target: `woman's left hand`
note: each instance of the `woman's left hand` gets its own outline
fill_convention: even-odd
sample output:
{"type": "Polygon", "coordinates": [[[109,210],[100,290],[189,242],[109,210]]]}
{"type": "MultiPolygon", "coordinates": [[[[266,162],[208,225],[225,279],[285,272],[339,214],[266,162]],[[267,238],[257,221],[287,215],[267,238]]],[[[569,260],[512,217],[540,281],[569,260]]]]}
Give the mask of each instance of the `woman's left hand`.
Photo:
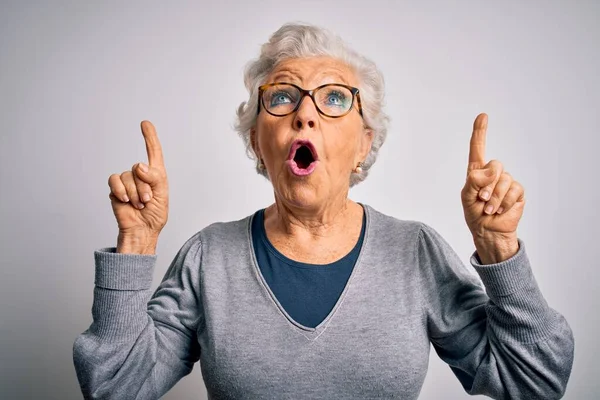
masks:
{"type": "Polygon", "coordinates": [[[461,192],[461,198],[466,222],[473,236],[480,257],[484,263],[500,262],[513,256],[518,249],[517,232],[517,227],[525,206],[524,189],[522,185],[512,178],[510,174],[504,170],[502,163],[496,160],[485,162],[486,131],[488,118],[486,114],[482,112],[475,120],[470,145],[469,159],[466,183],[461,192]]]}

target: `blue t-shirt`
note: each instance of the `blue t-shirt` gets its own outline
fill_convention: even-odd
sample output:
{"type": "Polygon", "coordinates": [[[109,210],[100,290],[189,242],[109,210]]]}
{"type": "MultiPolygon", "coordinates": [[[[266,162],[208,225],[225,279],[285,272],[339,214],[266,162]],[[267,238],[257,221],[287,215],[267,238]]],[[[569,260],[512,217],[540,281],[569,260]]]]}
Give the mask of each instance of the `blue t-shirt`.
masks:
{"type": "Polygon", "coordinates": [[[290,259],[278,251],[268,240],[264,226],[264,208],[255,213],[252,224],[252,238],[258,265],[263,276],[274,295],[292,319],[305,326],[314,328],[330,313],[346,285],[358,257],[365,234],[366,218],[364,212],[360,237],[353,249],[345,256],[339,260],[329,264],[321,265],[298,262],[290,259]]]}

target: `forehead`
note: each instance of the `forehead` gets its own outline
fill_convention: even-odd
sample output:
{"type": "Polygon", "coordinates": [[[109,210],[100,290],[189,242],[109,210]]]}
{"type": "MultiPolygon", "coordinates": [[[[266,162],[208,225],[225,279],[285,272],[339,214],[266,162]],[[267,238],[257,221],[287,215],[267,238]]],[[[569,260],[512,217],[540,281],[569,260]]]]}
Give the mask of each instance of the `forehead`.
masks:
{"type": "Polygon", "coordinates": [[[356,75],[350,67],[341,61],[328,57],[311,57],[307,58],[298,58],[285,60],[277,64],[267,79],[267,83],[285,80],[287,82],[299,84],[306,88],[313,88],[322,84],[329,83],[342,83],[353,86],[358,86],[356,75]]]}

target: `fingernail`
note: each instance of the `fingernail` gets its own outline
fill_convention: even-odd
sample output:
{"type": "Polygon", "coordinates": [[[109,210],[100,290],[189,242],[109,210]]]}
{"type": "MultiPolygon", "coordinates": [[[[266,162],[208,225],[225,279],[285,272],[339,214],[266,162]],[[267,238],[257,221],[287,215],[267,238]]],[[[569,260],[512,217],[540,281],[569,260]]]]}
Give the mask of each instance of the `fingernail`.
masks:
{"type": "Polygon", "coordinates": [[[150,195],[147,193],[145,193],[142,198],[144,202],[146,202],[150,201],[150,195]]]}
{"type": "Polygon", "coordinates": [[[143,209],[145,207],[143,203],[139,203],[138,206],[139,209],[143,209]]]}
{"type": "Polygon", "coordinates": [[[122,199],[123,202],[129,202],[129,199],[127,195],[124,195],[122,199]]]}
{"type": "Polygon", "coordinates": [[[504,208],[503,207],[499,207],[499,209],[497,211],[498,214],[501,214],[504,210],[504,208]]]}
{"type": "Polygon", "coordinates": [[[485,210],[485,211],[487,214],[491,214],[493,210],[493,206],[492,205],[488,205],[485,210]]]}
{"type": "Polygon", "coordinates": [[[490,196],[490,193],[487,191],[483,191],[485,192],[482,192],[481,196],[484,200],[488,200],[490,196]]]}
{"type": "Polygon", "coordinates": [[[139,166],[139,167],[144,173],[148,172],[148,168],[144,163],[140,163],[139,166]]]}

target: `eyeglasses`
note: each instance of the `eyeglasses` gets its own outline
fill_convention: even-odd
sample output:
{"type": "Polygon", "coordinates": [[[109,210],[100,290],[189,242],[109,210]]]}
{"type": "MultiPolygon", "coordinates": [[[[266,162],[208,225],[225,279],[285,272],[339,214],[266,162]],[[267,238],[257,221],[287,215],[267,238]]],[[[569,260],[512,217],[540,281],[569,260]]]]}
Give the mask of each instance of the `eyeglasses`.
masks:
{"type": "Polygon", "coordinates": [[[259,101],[257,113],[260,114],[260,104],[262,103],[264,109],[270,114],[274,116],[285,116],[297,111],[305,96],[308,95],[313,101],[318,112],[328,117],[335,118],[343,117],[351,111],[355,98],[356,100],[359,114],[363,117],[360,97],[358,88],[353,87],[341,84],[325,84],[311,90],[305,90],[293,84],[287,83],[270,83],[259,87],[259,101]]]}

